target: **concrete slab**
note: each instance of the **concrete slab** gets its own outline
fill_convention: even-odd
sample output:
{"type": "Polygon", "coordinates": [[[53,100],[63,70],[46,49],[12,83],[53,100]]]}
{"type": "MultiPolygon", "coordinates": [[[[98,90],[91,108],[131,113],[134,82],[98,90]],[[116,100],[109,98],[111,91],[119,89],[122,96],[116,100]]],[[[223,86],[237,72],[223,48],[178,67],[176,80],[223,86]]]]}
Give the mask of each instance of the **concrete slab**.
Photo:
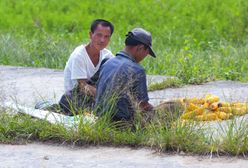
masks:
{"type": "MultiPolygon", "coordinates": [[[[63,70],[58,70],[42,68],[30,68],[20,67],[4,66],[0,66],[0,81],[1,79],[0,87],[0,91],[6,96],[7,100],[15,100],[22,104],[33,106],[38,101],[42,99],[48,99],[57,102],[60,98],[63,93],[63,70]]],[[[219,96],[222,101],[235,101],[248,102],[248,83],[241,82],[235,81],[216,81],[200,85],[191,85],[185,86],[181,88],[170,88],[158,91],[149,92],[150,102],[155,105],[159,104],[160,100],[168,100],[176,98],[185,97],[193,97],[195,96],[200,97],[210,93],[219,96]]],[[[148,75],[147,80],[148,84],[166,80],[166,76],[152,75],[148,75]]]]}
{"type": "Polygon", "coordinates": [[[216,95],[220,97],[220,101],[227,101],[231,102],[235,101],[244,102],[248,102],[248,83],[236,81],[212,81],[214,82],[209,82],[204,84],[198,85],[190,85],[184,86],[180,88],[169,88],[167,89],[150,92],[149,95],[150,98],[152,103],[156,105],[157,103],[158,105],[161,100],[169,100],[177,98],[190,97],[203,97],[207,94],[212,94],[216,95]]]}

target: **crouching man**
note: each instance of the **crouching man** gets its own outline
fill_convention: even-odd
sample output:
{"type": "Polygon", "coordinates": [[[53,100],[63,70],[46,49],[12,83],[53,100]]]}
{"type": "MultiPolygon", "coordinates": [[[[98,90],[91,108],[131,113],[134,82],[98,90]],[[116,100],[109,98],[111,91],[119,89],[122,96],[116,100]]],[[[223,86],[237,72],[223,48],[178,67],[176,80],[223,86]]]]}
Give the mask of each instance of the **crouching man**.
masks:
{"type": "Polygon", "coordinates": [[[125,48],[121,51],[116,54],[116,57],[110,59],[102,66],[97,84],[96,97],[96,102],[95,106],[96,110],[96,114],[99,116],[109,113],[111,117],[112,121],[131,121],[133,118],[135,110],[135,105],[138,105],[139,109],[144,113],[148,114],[153,112],[153,106],[147,101],[149,101],[147,89],[145,69],[139,64],[149,53],[152,57],[156,57],[156,56],[152,48],[152,38],[151,34],[147,31],[141,28],[135,28],[130,32],[126,35],[125,44],[125,48]]]}
{"type": "Polygon", "coordinates": [[[94,105],[96,92],[95,82],[97,81],[99,73],[99,69],[104,62],[110,58],[114,55],[108,50],[106,48],[110,40],[112,34],[114,30],[114,26],[108,21],[101,19],[97,19],[92,22],[90,31],[89,35],[90,37],[90,42],[85,45],[83,44],[77,47],[70,56],[65,67],[64,72],[64,80],[65,94],[60,98],[59,104],[61,108],[63,113],[70,115],[77,114],[81,110],[88,108],[92,109],[94,105]]]}

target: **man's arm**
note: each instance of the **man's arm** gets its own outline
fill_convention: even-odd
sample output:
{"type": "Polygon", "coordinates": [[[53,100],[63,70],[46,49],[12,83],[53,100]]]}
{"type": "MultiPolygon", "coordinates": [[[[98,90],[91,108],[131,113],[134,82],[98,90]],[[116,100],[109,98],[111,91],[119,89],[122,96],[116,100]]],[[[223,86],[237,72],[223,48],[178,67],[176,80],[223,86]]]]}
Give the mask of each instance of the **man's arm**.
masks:
{"type": "Polygon", "coordinates": [[[88,84],[86,79],[78,79],[78,81],[79,91],[87,95],[95,97],[96,95],[96,87],[92,85],[90,85],[88,84]]]}
{"type": "Polygon", "coordinates": [[[142,114],[142,121],[144,122],[143,124],[146,122],[153,120],[154,116],[155,113],[154,108],[149,102],[141,102],[139,105],[140,110],[141,108],[142,114]]]}

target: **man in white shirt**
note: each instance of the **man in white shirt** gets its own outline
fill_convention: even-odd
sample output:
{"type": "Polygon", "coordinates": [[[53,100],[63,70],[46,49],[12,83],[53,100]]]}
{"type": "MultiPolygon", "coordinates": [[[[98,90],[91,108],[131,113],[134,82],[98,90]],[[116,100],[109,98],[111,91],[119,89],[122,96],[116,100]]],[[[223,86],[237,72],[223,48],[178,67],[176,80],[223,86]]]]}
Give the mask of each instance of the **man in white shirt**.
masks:
{"type": "Polygon", "coordinates": [[[91,30],[89,33],[90,38],[90,42],[85,45],[81,45],[75,48],[75,49],[70,56],[66,64],[64,71],[64,82],[65,94],[61,98],[59,104],[63,112],[69,115],[77,114],[81,110],[93,107],[96,93],[95,83],[98,78],[99,70],[100,66],[109,58],[113,57],[113,53],[105,48],[108,44],[110,40],[112,34],[114,30],[114,26],[108,21],[101,19],[97,19],[92,22],[91,26],[91,30]]]}

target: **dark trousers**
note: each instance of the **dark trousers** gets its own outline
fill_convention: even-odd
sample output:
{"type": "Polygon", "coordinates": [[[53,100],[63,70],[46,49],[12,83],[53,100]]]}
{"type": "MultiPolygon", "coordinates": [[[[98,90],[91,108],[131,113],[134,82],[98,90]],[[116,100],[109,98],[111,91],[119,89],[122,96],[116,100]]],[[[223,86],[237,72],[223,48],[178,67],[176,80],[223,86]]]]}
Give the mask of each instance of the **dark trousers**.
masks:
{"type": "MultiPolygon", "coordinates": [[[[77,85],[73,90],[69,92],[64,94],[61,98],[59,102],[59,104],[63,113],[64,113],[67,115],[73,115],[78,114],[84,110],[92,110],[94,106],[95,102],[95,101],[94,97],[87,95],[79,91],[80,90],[77,85]]],[[[102,66],[108,59],[103,59],[105,60],[102,60],[99,70],[97,71],[87,83],[94,86],[99,78],[100,71],[102,66]]]]}
{"type": "Polygon", "coordinates": [[[59,104],[63,113],[67,115],[75,115],[83,112],[83,110],[92,110],[95,102],[94,98],[91,96],[89,96],[81,92],[79,92],[79,88],[77,87],[68,93],[64,94],[61,98],[59,102],[59,104]]]}

